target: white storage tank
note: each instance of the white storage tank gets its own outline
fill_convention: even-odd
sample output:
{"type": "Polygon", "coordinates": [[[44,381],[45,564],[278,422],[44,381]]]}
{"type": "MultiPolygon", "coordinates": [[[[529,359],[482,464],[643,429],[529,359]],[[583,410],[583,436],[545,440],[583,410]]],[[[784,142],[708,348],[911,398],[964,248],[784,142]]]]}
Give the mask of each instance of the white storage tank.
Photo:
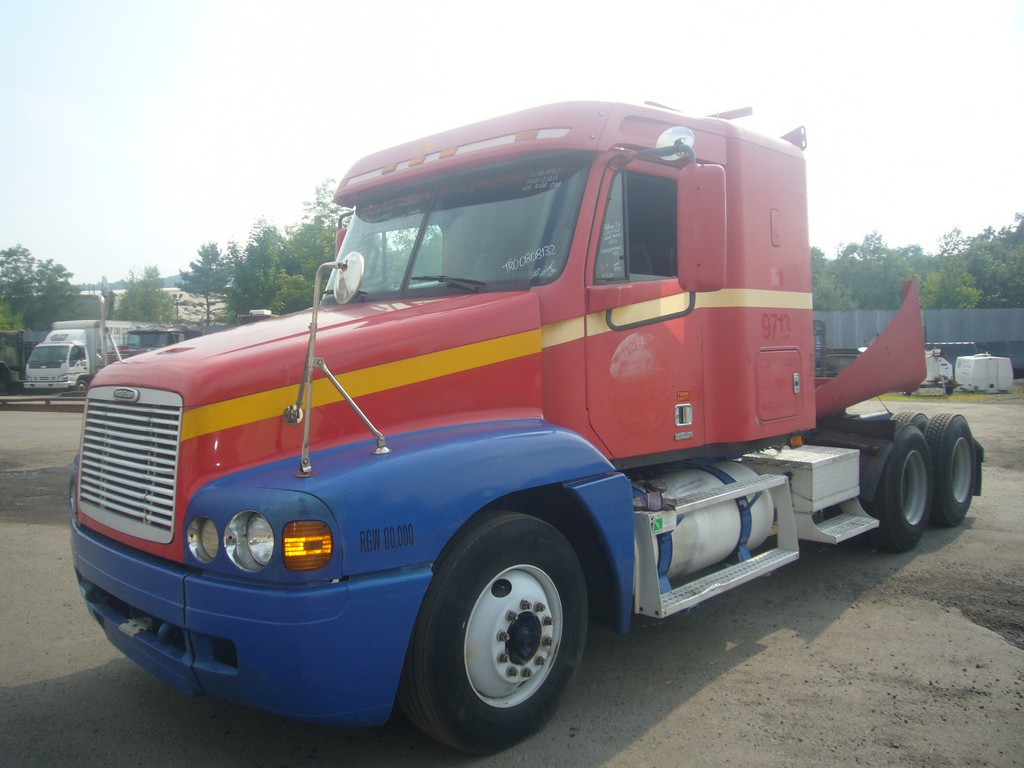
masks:
{"type": "Polygon", "coordinates": [[[994,357],[988,354],[979,354],[965,357],[958,357],[955,370],[955,379],[960,389],[972,392],[1008,392],[1012,389],[1013,377],[1010,358],[994,357]]]}

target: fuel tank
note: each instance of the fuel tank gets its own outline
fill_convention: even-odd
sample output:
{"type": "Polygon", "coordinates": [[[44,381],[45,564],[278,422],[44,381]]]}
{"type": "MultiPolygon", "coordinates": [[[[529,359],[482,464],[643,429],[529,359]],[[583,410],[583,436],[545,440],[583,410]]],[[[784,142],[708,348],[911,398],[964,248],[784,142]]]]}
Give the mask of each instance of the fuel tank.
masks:
{"type": "MultiPolygon", "coordinates": [[[[743,500],[732,500],[684,514],[670,534],[672,547],[661,546],[661,556],[671,558],[666,574],[670,578],[685,576],[725,560],[739,548],[753,550],[760,546],[770,534],[774,519],[774,507],[769,493],[757,493],[746,499],[746,504],[740,504],[743,500]]],[[[666,499],[678,499],[700,492],[719,488],[730,483],[755,479],[758,475],[754,470],[739,463],[726,461],[712,465],[674,470],[653,478],[650,484],[664,488],[663,494],[666,499]]],[[[663,561],[659,570],[665,572],[663,561]]]]}

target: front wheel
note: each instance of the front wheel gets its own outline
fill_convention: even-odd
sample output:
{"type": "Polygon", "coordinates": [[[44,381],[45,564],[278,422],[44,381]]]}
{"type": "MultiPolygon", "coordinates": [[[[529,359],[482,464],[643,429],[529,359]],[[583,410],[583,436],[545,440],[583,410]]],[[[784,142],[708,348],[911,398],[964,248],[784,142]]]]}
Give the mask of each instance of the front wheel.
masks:
{"type": "Polygon", "coordinates": [[[572,546],[553,526],[526,515],[504,512],[490,514],[471,526],[442,558],[427,593],[412,638],[399,690],[399,703],[413,722],[430,736],[459,750],[487,754],[509,747],[537,731],[553,715],[561,695],[573,677],[581,659],[587,627],[587,595],[582,571],[572,546]]]}

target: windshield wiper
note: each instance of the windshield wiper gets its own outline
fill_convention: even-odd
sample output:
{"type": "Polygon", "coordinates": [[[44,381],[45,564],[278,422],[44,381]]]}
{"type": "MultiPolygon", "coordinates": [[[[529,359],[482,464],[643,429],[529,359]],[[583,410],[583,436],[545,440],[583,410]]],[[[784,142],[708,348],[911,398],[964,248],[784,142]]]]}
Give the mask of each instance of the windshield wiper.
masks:
{"type": "Polygon", "coordinates": [[[480,288],[486,285],[486,282],[468,278],[448,276],[446,275],[430,275],[428,276],[411,276],[409,280],[420,281],[434,281],[443,283],[448,286],[460,288],[467,291],[474,292],[478,292],[480,288]]]}

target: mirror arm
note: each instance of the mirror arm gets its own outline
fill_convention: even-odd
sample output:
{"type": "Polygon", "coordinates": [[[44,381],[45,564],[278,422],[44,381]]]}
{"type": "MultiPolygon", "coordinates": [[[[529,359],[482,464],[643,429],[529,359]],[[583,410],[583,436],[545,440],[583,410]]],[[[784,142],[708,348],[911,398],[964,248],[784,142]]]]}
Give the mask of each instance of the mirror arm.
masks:
{"type": "Polygon", "coordinates": [[[303,424],[303,435],[299,470],[296,476],[307,477],[314,473],[310,462],[311,424],[311,417],[313,406],[313,380],[315,368],[320,368],[376,438],[378,446],[374,453],[380,455],[391,452],[386,445],[384,436],[373,425],[328,369],[323,359],[316,356],[316,339],[318,327],[318,313],[321,301],[321,279],[324,272],[345,268],[341,261],[331,261],[320,265],[315,273],[313,302],[305,364],[296,402],[288,405],[284,412],[285,421],[291,425],[303,424]]]}
{"type": "Polygon", "coordinates": [[[316,358],[315,365],[322,370],[327,378],[352,408],[367,428],[375,437],[377,444],[374,454],[379,455],[390,453],[390,449],[386,444],[386,438],[372,423],[328,368],[323,358],[316,358]]]}
{"type": "Polygon", "coordinates": [[[676,140],[672,145],[639,150],[635,152],[637,157],[658,157],[671,158],[678,155],[685,155],[683,166],[696,162],[695,150],[681,140],[676,140]]]}

